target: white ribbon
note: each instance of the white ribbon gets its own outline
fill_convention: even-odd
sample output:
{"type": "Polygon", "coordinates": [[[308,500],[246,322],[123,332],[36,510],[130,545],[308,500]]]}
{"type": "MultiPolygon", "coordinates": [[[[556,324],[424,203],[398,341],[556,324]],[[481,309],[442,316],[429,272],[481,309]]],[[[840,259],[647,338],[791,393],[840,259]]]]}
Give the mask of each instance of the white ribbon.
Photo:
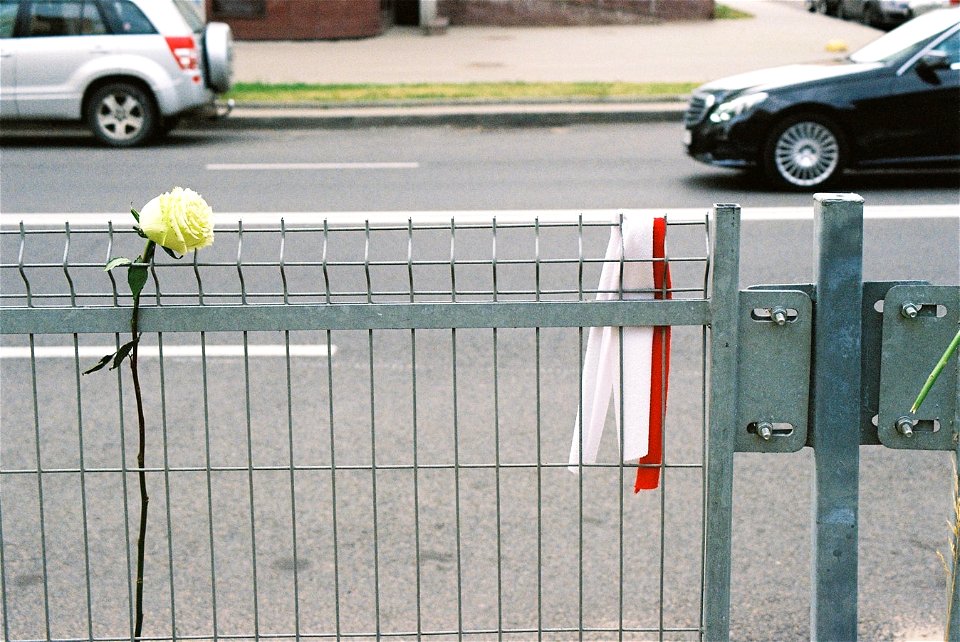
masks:
{"type": "MultiPolygon", "coordinates": [[[[591,327],[589,332],[581,380],[582,397],[574,428],[569,458],[569,470],[578,474],[580,462],[587,464],[596,462],[598,451],[611,396],[613,397],[619,447],[621,425],[623,432],[623,462],[632,461],[647,455],[649,448],[649,420],[651,397],[651,371],[653,327],[591,327]],[[621,358],[625,374],[621,381],[621,358]]],[[[653,252],[653,214],[633,213],[623,215],[622,225],[612,228],[599,283],[596,300],[617,300],[622,293],[623,300],[654,299],[653,252]]]]}

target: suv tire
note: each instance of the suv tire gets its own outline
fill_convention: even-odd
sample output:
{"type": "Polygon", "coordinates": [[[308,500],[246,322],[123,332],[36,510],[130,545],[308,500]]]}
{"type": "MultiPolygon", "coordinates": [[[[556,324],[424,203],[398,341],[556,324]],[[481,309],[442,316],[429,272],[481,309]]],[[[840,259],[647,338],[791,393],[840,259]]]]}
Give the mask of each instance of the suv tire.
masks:
{"type": "Polygon", "coordinates": [[[85,108],[85,119],[92,132],[101,142],[114,147],[130,147],[145,143],[158,133],[160,121],[158,112],[152,96],[137,85],[124,82],[115,82],[101,86],[90,95],[85,108]]]}

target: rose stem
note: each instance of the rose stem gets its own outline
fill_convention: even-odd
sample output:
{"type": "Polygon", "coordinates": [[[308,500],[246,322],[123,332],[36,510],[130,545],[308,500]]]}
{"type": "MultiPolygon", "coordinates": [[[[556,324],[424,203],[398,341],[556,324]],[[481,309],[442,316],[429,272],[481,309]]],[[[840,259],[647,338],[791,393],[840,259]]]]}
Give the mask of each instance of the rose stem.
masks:
{"type": "MultiPolygon", "coordinates": [[[[133,345],[130,358],[130,363],[138,414],[138,430],[139,440],[137,460],[141,506],[138,542],[136,587],[136,619],[134,636],[138,641],[141,637],[143,621],[143,596],[145,543],[149,497],[146,488],[145,461],[145,420],[142,395],[138,370],[139,325],[138,321],[140,298],[140,292],[135,292],[133,298],[133,309],[131,327],[133,345]]],[[[148,241],[139,262],[148,263],[152,260],[155,245],[152,241],[148,241]]]]}

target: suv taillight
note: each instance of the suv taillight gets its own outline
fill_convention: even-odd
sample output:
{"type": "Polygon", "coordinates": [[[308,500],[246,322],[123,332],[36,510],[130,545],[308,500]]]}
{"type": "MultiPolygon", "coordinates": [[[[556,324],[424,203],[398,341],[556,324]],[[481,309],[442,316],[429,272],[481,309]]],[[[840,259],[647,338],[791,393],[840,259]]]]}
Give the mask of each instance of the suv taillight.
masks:
{"type": "Polygon", "coordinates": [[[181,69],[188,72],[197,70],[199,62],[198,52],[193,36],[183,36],[181,37],[166,37],[166,41],[171,52],[181,69]]]}

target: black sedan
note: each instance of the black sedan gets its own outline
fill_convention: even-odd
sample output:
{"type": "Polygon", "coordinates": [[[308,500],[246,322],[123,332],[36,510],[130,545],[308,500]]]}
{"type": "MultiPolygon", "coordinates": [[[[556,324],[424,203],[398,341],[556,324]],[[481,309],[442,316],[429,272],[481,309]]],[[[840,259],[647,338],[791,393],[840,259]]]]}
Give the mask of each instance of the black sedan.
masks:
{"type": "Polygon", "coordinates": [[[837,63],[778,67],[726,78],[703,85],[693,93],[685,118],[685,142],[689,156],[713,166],[757,170],[774,184],[794,189],[819,188],[829,184],[845,169],[960,167],[960,8],[931,12],[912,20],[837,63]]]}

